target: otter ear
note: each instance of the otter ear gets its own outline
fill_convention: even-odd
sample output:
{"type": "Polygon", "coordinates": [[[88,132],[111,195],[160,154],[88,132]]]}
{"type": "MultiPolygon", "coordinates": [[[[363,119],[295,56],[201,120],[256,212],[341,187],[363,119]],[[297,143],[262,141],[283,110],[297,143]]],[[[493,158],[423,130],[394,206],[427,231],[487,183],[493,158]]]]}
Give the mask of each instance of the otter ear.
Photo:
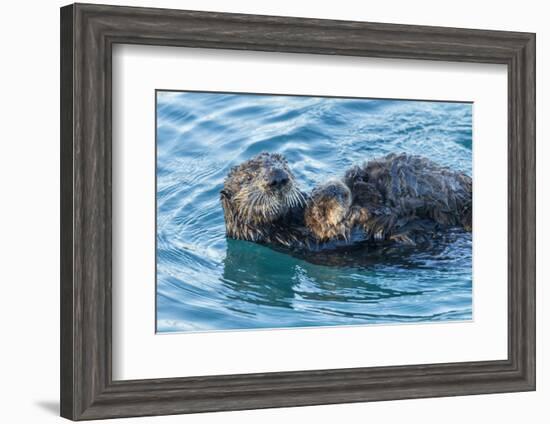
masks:
{"type": "Polygon", "coordinates": [[[222,189],[220,192],[221,199],[222,198],[230,199],[231,197],[231,193],[225,189],[222,189]]]}

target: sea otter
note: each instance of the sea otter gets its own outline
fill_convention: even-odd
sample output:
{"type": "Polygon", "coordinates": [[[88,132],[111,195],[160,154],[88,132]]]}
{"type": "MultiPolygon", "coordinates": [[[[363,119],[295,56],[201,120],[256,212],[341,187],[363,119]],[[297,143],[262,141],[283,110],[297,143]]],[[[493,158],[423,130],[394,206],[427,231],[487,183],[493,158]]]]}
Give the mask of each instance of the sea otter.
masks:
{"type": "Polygon", "coordinates": [[[452,227],[461,227],[471,232],[472,196],[472,180],[466,174],[450,170],[422,157],[404,154],[391,154],[348,169],[342,180],[331,180],[314,188],[309,195],[300,190],[285,158],[279,154],[262,153],[230,170],[220,194],[228,237],[295,249],[322,250],[365,243],[382,245],[391,243],[411,245],[417,245],[434,238],[443,230],[452,227]]]}
{"type": "Polygon", "coordinates": [[[304,247],[315,240],[310,231],[305,227],[303,218],[307,195],[300,190],[285,158],[279,154],[262,153],[231,169],[224,182],[223,188],[220,192],[221,203],[223,208],[227,237],[269,244],[277,244],[289,247],[304,247]]]}

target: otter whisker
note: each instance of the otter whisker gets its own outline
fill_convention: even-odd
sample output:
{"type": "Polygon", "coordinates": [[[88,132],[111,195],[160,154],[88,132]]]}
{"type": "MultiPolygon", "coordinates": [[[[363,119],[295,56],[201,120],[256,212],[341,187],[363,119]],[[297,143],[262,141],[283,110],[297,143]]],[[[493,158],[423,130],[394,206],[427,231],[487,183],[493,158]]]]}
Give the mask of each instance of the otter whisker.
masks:
{"type": "Polygon", "coordinates": [[[296,205],[296,200],[294,192],[294,190],[291,190],[285,194],[285,200],[290,206],[295,207],[296,205]]]}
{"type": "Polygon", "coordinates": [[[303,206],[306,204],[306,200],[304,196],[301,192],[300,190],[296,189],[294,195],[295,193],[296,199],[297,197],[298,206],[303,206]]]}
{"type": "Polygon", "coordinates": [[[290,199],[289,202],[291,207],[295,208],[297,206],[296,201],[296,197],[293,196],[295,195],[291,193],[290,196],[287,196],[288,199],[290,199]]]}
{"type": "Polygon", "coordinates": [[[266,213],[273,214],[274,210],[274,203],[272,198],[270,196],[266,205],[266,213]]]}
{"type": "Polygon", "coordinates": [[[286,204],[293,208],[297,206],[296,201],[295,195],[293,190],[292,190],[285,194],[285,200],[286,204]]]}
{"type": "Polygon", "coordinates": [[[279,203],[274,201],[273,198],[270,198],[269,209],[271,215],[274,216],[278,214],[279,210],[279,203]]]}
{"type": "Polygon", "coordinates": [[[294,189],[290,192],[290,196],[292,203],[292,207],[299,207],[300,205],[300,199],[297,194],[298,190],[294,189]]]}
{"type": "Polygon", "coordinates": [[[294,189],[294,193],[296,196],[298,200],[300,206],[302,206],[306,204],[306,200],[304,195],[299,189],[295,188],[294,189]]]}

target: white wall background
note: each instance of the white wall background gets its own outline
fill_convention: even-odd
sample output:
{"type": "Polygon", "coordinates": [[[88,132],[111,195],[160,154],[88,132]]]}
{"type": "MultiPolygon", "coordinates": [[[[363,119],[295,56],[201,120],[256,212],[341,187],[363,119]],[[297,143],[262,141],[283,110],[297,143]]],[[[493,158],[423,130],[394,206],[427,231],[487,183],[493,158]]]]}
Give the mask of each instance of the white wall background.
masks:
{"type": "MultiPolygon", "coordinates": [[[[2,197],[0,211],[0,281],[2,285],[0,309],[0,400],[0,422],[54,423],[63,421],[58,416],[59,294],[59,193],[59,8],[64,2],[49,0],[45,1],[6,2],[2,7],[0,80],[1,130],[0,180],[2,197]]],[[[110,1],[115,4],[354,20],[537,32],[537,102],[538,170],[537,174],[538,276],[537,284],[538,390],[533,393],[491,395],[268,410],[135,419],[121,422],[212,423],[346,422],[409,423],[467,423],[490,419],[494,423],[546,423],[550,412],[550,371],[546,358],[550,315],[545,308],[549,303],[550,290],[543,287],[550,274],[550,262],[543,242],[550,237],[550,227],[543,222],[550,208],[550,194],[545,187],[550,178],[550,148],[544,145],[543,119],[550,96],[546,82],[550,32],[545,2],[539,0],[507,1],[464,0],[451,2],[420,0],[391,0],[380,2],[341,0],[334,2],[278,0],[260,2],[251,0],[202,0],[110,1]]]]}

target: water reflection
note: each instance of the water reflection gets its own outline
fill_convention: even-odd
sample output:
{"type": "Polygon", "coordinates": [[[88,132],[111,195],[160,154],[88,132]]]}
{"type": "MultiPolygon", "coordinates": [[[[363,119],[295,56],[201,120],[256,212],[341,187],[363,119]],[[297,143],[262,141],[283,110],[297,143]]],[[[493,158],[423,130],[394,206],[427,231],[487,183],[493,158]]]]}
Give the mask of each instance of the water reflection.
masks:
{"type": "Polygon", "coordinates": [[[224,286],[229,289],[231,293],[228,297],[235,300],[243,300],[251,303],[284,307],[291,307],[291,301],[295,294],[294,288],[295,284],[294,271],[298,265],[298,261],[288,258],[277,258],[284,253],[275,253],[268,248],[244,241],[228,239],[225,258],[223,262],[223,273],[221,281],[224,286]],[[285,266],[281,267],[283,261],[285,266]]]}
{"type": "Polygon", "coordinates": [[[244,241],[228,239],[221,281],[224,287],[230,291],[228,298],[238,301],[244,301],[259,305],[293,308],[294,300],[297,296],[304,300],[315,300],[325,302],[339,302],[376,303],[388,298],[404,296],[421,296],[431,289],[397,289],[381,283],[380,275],[386,269],[400,269],[402,273],[407,270],[422,269],[430,270],[436,266],[436,262],[444,262],[447,258],[446,252],[453,243],[469,238],[469,234],[459,230],[452,230],[442,235],[441,239],[426,249],[405,246],[376,248],[363,245],[328,252],[307,252],[278,250],[244,241]]]}

